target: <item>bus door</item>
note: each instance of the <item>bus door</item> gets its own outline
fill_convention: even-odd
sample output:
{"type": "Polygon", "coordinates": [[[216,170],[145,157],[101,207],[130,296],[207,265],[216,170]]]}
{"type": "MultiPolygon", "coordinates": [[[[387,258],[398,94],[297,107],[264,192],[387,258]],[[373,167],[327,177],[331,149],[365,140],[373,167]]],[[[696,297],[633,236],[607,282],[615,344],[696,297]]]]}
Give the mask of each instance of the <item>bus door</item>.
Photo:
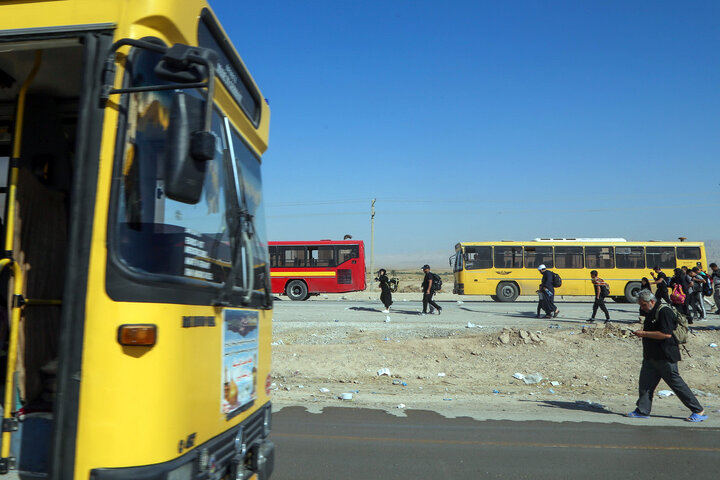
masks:
{"type": "Polygon", "coordinates": [[[0,474],[15,469],[25,472],[47,473],[52,462],[50,455],[55,430],[55,460],[63,454],[60,445],[72,446],[73,430],[78,408],[77,389],[88,262],[87,254],[90,242],[102,112],[98,103],[100,74],[112,33],[107,25],[88,25],[80,35],[77,29],[0,31],[0,119],[10,119],[0,125],[0,173],[7,181],[0,194],[3,250],[0,262],[0,343],[2,351],[3,418],[0,463],[0,474]]]}

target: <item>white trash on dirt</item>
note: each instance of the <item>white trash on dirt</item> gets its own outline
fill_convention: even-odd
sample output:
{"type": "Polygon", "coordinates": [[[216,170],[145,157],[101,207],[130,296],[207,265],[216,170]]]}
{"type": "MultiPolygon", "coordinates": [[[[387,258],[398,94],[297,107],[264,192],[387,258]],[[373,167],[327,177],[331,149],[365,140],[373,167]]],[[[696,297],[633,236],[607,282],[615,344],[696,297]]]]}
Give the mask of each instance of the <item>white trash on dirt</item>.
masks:
{"type": "Polygon", "coordinates": [[[666,397],[674,395],[674,392],[670,390],[661,390],[657,392],[657,395],[660,397],[666,397]]]}
{"type": "Polygon", "coordinates": [[[407,405],[401,403],[397,405],[396,408],[400,409],[404,409],[406,406],[407,405]]]}
{"type": "Polygon", "coordinates": [[[378,376],[386,375],[387,376],[391,376],[391,373],[389,369],[385,367],[378,370],[377,373],[378,376]]]}
{"type": "Polygon", "coordinates": [[[512,375],[514,379],[515,378],[520,380],[524,380],[525,376],[521,373],[517,372],[512,375]]]}
{"type": "Polygon", "coordinates": [[[342,400],[352,400],[353,398],[353,394],[348,392],[340,394],[338,398],[342,400]]]}
{"type": "Polygon", "coordinates": [[[717,348],[717,344],[713,343],[711,343],[710,342],[709,347],[713,348],[717,348]]]}
{"type": "Polygon", "coordinates": [[[329,393],[330,390],[324,387],[323,387],[318,390],[322,393],[329,393]]]}
{"type": "Polygon", "coordinates": [[[474,328],[477,326],[474,323],[468,322],[466,326],[466,328],[474,328]]]}
{"type": "Polygon", "coordinates": [[[441,372],[436,376],[440,377],[444,377],[447,375],[443,372],[441,372]]]}
{"type": "Polygon", "coordinates": [[[390,317],[389,315],[387,316],[386,317],[384,321],[386,323],[390,322],[390,317]]]}
{"type": "Polygon", "coordinates": [[[542,375],[539,373],[535,373],[533,374],[528,375],[522,380],[527,384],[536,384],[542,381],[543,379],[542,375]]]}
{"type": "Polygon", "coordinates": [[[560,382],[556,381],[552,381],[549,383],[553,386],[559,386],[560,384],[560,382]]]}

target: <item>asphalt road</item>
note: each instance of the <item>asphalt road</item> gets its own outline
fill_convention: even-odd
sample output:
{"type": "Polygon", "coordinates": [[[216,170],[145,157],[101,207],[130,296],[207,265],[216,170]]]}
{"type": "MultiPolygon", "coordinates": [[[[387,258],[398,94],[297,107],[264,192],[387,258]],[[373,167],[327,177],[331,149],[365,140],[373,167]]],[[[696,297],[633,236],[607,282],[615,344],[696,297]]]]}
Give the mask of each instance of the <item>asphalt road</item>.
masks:
{"type": "Polygon", "coordinates": [[[397,417],[381,411],[343,408],[328,408],[321,414],[312,414],[299,407],[284,409],[274,414],[272,438],[277,447],[274,480],[307,480],[406,479],[454,478],[461,479],[630,479],[715,479],[720,471],[720,428],[675,427],[605,423],[574,423],[491,421],[477,421],[467,418],[449,419],[428,411],[407,411],[407,417],[397,417]]]}

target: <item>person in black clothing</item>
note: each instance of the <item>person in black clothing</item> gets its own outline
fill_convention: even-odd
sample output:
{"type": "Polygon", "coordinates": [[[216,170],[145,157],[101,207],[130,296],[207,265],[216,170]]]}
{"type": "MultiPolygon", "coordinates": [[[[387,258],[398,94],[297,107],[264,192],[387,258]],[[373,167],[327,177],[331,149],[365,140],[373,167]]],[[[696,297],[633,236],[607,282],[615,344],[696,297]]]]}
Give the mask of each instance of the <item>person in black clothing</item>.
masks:
{"type": "Polygon", "coordinates": [[[641,281],[640,290],[644,290],[643,289],[647,290],[652,291],[651,283],[647,277],[642,277],[641,281]]]}
{"type": "Polygon", "coordinates": [[[603,279],[600,278],[597,270],[592,270],[590,273],[591,277],[591,281],[593,285],[595,294],[595,299],[592,310],[592,315],[588,321],[594,323],[598,308],[602,310],[606,318],[605,323],[607,324],[610,320],[609,312],[604,302],[607,295],[606,284],[603,279]]]}
{"type": "Polygon", "coordinates": [[[385,307],[384,313],[389,313],[389,309],[393,302],[391,288],[389,283],[389,279],[386,273],[387,273],[385,269],[380,269],[377,276],[376,281],[378,280],[381,291],[380,299],[385,307]]]}
{"type": "Polygon", "coordinates": [[[704,409],[685,382],[679,374],[677,362],[681,360],[678,343],[672,334],[677,323],[677,319],[672,309],[659,302],[651,291],[641,290],[638,296],[638,302],[642,310],[647,312],[643,328],[632,333],[642,339],[643,351],[643,359],[639,377],[639,397],[636,403],[636,409],[626,416],[634,418],[648,418],[651,411],[654,392],[661,379],[665,382],[686,407],[690,409],[691,414],[686,420],[692,422],[700,422],[707,419],[704,409]]]}
{"type": "Polygon", "coordinates": [[[439,316],[441,314],[442,308],[436,303],[432,299],[435,292],[433,288],[433,276],[430,270],[430,266],[426,264],[421,268],[425,275],[422,283],[423,299],[423,309],[422,314],[424,315],[428,313],[427,311],[428,303],[431,307],[430,313],[433,314],[433,308],[437,310],[439,316]]]}
{"type": "Polygon", "coordinates": [[[668,291],[668,287],[669,281],[666,275],[658,265],[653,268],[654,271],[650,273],[653,279],[650,283],[656,285],[656,290],[655,295],[657,299],[662,299],[666,304],[671,304],[668,291]]]}
{"type": "Polygon", "coordinates": [[[545,318],[550,318],[557,317],[559,310],[554,303],[555,289],[553,285],[553,272],[547,269],[545,265],[541,264],[538,269],[542,274],[541,287],[545,297],[545,302],[544,306],[546,313],[545,318]]]}
{"type": "Polygon", "coordinates": [[[688,318],[688,323],[692,325],[693,321],[689,306],[691,298],[689,294],[691,281],[689,277],[682,268],[674,268],[674,275],[670,281],[670,288],[673,289],[676,285],[680,285],[685,296],[685,301],[681,304],[676,304],[680,312],[688,318]]]}

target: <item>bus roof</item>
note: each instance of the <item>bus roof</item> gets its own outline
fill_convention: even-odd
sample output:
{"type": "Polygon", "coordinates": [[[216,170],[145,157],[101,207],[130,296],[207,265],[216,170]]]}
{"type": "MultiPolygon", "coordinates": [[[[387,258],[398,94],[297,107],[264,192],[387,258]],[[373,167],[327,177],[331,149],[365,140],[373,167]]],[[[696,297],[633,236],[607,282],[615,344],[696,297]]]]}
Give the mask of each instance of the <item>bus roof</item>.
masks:
{"type": "Polygon", "coordinates": [[[705,243],[701,241],[677,241],[639,240],[635,241],[622,239],[574,239],[552,240],[546,239],[540,240],[539,239],[526,241],[503,240],[495,241],[465,242],[459,242],[455,247],[469,245],[473,246],[488,245],[546,245],[550,244],[575,245],[603,245],[601,246],[616,245],[626,246],[637,245],[670,246],[699,246],[705,243]]]}

